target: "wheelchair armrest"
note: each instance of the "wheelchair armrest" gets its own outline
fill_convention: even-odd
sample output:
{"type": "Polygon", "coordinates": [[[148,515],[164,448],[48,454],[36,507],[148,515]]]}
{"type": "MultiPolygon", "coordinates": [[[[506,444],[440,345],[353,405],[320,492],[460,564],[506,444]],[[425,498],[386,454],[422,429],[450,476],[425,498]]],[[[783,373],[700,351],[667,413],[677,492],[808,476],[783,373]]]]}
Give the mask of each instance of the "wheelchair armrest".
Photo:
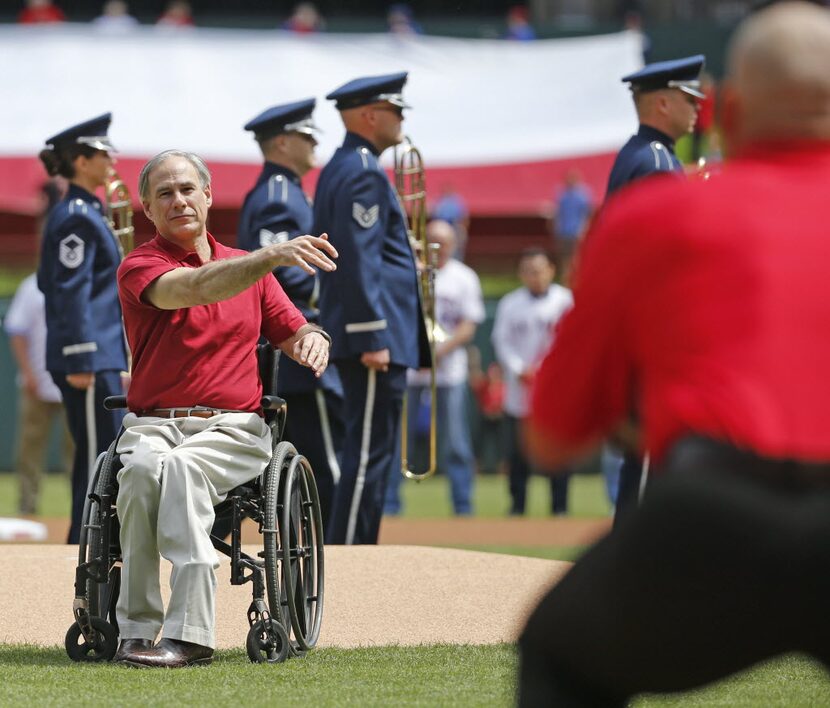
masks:
{"type": "Polygon", "coordinates": [[[126,395],[118,395],[116,396],[110,396],[105,398],[103,403],[105,410],[115,410],[127,408],[127,399],[126,395]]]}
{"type": "Polygon", "coordinates": [[[267,395],[261,399],[261,405],[264,411],[279,411],[286,407],[287,405],[285,400],[277,396],[267,395]]]}

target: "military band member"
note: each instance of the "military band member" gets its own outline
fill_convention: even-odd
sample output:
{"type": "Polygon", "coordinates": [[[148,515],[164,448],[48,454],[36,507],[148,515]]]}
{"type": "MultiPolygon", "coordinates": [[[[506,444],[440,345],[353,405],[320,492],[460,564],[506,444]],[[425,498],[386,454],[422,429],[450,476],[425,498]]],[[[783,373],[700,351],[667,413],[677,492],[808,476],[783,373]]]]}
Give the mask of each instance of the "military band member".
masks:
{"type": "Polygon", "coordinates": [[[699,78],[705,59],[703,55],[696,55],[691,57],[650,64],[638,71],[623,77],[622,81],[629,84],[637,113],[639,124],[638,132],[630,138],[617,155],[609,179],[607,191],[609,195],[631,182],[655,173],[666,172],[682,172],[683,168],[674,151],[675,141],[692,131],[696,122],[699,109],[699,99],[706,97],[699,89],[700,83],[699,78]]]}
{"type": "Polygon", "coordinates": [[[70,180],[66,197],[49,213],[45,228],[38,277],[38,286],[45,296],[47,335],[46,366],[61,392],[76,449],[72,472],[72,517],[68,543],[78,542],[89,473],[98,454],[106,449],[116,436],[123,413],[103,410],[104,397],[123,393],[121,374],[127,367],[127,354],[116,284],[116,272],[121,259],[120,248],[102,211],[104,207],[93,193],[106,183],[113,161],[110,155],[113,147],[107,135],[112,115],[108,113],[69,128],[47,140],[40,157],[49,175],[60,175],[70,180]]]}
{"type": "MultiPolygon", "coordinates": [[[[315,99],[270,107],[248,122],[243,129],[253,132],[265,161],[256,183],[245,197],[238,230],[238,246],[250,251],[312,232],[313,223],[312,202],[302,189],[301,178],[315,166],[316,127],[312,119],[315,99]]],[[[328,524],[333,493],[340,476],[339,461],[343,445],[342,389],[336,369],[330,366],[322,377],[316,378],[309,369],[286,357],[280,357],[276,391],[287,401],[289,414],[286,421],[285,438],[308,458],[314,471],[320,497],[324,527],[328,524]]],[[[277,267],[274,273],[287,295],[310,323],[319,323],[319,281],[317,275],[308,273],[298,266],[277,267]]]]}
{"type": "Polygon", "coordinates": [[[313,233],[326,232],[340,255],[339,270],[319,275],[321,323],[333,338],[332,359],[337,365],[343,385],[346,432],[340,478],[327,540],[336,543],[377,543],[386,483],[391,468],[400,465],[399,453],[401,405],[406,386],[406,369],[430,365],[419,294],[416,266],[408,239],[405,219],[392,186],[378,161],[382,151],[401,142],[404,102],[402,92],[407,73],[354,79],[326,96],[335,102],[347,131],[345,140],[321,173],[316,192],[313,233]]]}
{"type": "MultiPolygon", "coordinates": [[[[675,141],[693,130],[699,110],[699,100],[705,97],[699,89],[699,78],[705,59],[702,54],[690,57],[650,64],[639,71],[621,78],[630,86],[639,121],[639,129],[622,148],[617,156],[609,178],[608,196],[627,185],[650,175],[668,172],[683,175],[683,168],[674,151],[675,141]]],[[[620,470],[619,487],[616,503],[617,519],[636,502],[642,484],[643,460],[638,453],[626,452],[620,470]]]]}

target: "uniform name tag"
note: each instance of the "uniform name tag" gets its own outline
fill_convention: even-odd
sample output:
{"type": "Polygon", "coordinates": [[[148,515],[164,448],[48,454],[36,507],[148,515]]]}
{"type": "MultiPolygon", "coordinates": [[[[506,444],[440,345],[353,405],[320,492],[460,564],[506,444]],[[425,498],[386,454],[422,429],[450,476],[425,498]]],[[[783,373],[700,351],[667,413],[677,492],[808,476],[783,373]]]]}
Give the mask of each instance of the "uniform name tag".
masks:
{"type": "Polygon", "coordinates": [[[375,205],[367,209],[360,204],[356,202],[353,204],[352,215],[358,225],[365,229],[369,228],[377,222],[379,217],[379,205],[375,205]]]}
{"type": "Polygon", "coordinates": [[[83,240],[74,234],[70,234],[59,242],[59,260],[62,265],[70,269],[74,269],[80,266],[84,259],[84,254],[85,246],[83,240]]]}
{"type": "Polygon", "coordinates": [[[260,246],[264,247],[275,244],[287,242],[289,239],[289,235],[287,231],[274,233],[266,229],[260,229],[259,236],[260,246]]]}

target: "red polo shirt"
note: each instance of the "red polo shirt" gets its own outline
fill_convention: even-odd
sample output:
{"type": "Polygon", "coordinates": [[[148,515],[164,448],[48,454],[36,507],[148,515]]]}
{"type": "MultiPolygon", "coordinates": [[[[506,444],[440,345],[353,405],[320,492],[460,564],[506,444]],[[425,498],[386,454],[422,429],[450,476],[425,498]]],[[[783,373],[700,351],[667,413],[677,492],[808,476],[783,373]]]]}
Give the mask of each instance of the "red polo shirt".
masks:
{"type": "MultiPolygon", "coordinates": [[[[259,410],[262,390],[258,375],[256,347],[260,334],[276,345],[291,337],[306,321],[285,294],[275,278],[269,275],[232,298],[218,303],[174,310],[160,310],[141,298],[145,288],[164,273],[179,267],[200,267],[201,262],[196,252],[188,252],[158,235],[153,240],[133,250],[123,261],[118,271],[118,284],[126,332],[133,359],[132,379],[128,396],[128,404],[131,411],[200,405],[232,410],[253,411],[259,410]]],[[[213,261],[248,254],[244,251],[225,247],[208,234],[213,261]]]]}
{"type": "Polygon", "coordinates": [[[647,446],[658,460],[676,438],[688,433],[699,433],[771,456],[830,461],[830,234],[827,215],[830,190],[830,144],[817,142],[760,145],[707,181],[650,180],[616,197],[604,208],[586,242],[575,292],[575,307],[562,321],[554,346],[539,370],[532,399],[532,416],[539,432],[578,447],[598,440],[622,418],[635,402],[642,416],[647,446]]]}

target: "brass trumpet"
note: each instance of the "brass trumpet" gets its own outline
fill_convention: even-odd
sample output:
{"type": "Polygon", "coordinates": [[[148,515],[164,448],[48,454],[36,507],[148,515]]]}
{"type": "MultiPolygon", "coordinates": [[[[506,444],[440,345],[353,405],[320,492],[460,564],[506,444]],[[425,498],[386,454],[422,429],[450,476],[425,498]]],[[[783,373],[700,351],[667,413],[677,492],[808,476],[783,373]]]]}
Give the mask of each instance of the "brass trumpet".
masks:
{"type": "Polygon", "coordinates": [[[435,277],[438,244],[429,244],[426,235],[427,211],[424,163],[421,154],[407,136],[402,143],[395,147],[394,161],[395,185],[402,210],[407,219],[407,233],[417,262],[420,261],[419,282],[423,317],[425,322],[431,359],[430,382],[429,466],[421,473],[409,469],[408,454],[408,420],[406,395],[404,396],[401,418],[401,473],[405,478],[421,481],[434,475],[437,470],[437,398],[435,345],[444,336],[437,323],[435,312],[435,277]]]}
{"type": "Polygon", "coordinates": [[[134,248],[134,234],[132,201],[129,191],[117,172],[111,170],[105,185],[106,201],[106,216],[111,229],[116,238],[123,258],[134,248]]]}

